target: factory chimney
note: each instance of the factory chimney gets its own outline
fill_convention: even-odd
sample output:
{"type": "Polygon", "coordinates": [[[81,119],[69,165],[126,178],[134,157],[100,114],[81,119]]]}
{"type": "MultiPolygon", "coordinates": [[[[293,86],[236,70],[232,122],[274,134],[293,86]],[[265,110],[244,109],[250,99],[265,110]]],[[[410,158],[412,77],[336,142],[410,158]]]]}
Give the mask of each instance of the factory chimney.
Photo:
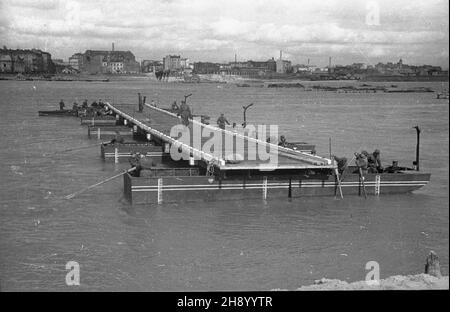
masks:
{"type": "Polygon", "coordinates": [[[329,66],[327,67],[331,68],[331,59],[332,59],[330,55],[329,60],[329,66]]]}
{"type": "Polygon", "coordinates": [[[112,52],[114,52],[114,41],[112,44],[112,52]]]}
{"type": "Polygon", "coordinates": [[[280,50],[280,60],[282,60],[282,50],[280,50]]]}

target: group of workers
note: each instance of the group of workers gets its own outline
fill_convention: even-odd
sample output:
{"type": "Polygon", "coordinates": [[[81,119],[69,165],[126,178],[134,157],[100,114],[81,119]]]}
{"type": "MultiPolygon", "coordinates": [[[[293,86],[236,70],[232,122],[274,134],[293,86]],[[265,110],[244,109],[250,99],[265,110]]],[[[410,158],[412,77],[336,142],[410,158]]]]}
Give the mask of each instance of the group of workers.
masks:
{"type": "MultiPolygon", "coordinates": [[[[80,107],[77,102],[77,101],[74,102],[72,108],[72,110],[86,109],[89,107],[87,98],[85,99],[80,107]]],[[[105,103],[101,100],[100,98],[98,102],[94,100],[95,101],[91,103],[90,107],[97,108],[101,108],[105,107],[105,103]]],[[[65,108],[65,104],[63,99],[61,99],[60,103],[59,101],[60,110],[62,110],[65,108]]]]}
{"type": "Polygon", "coordinates": [[[149,157],[147,157],[139,152],[137,152],[132,154],[129,160],[129,162],[132,168],[134,167],[135,169],[129,173],[133,176],[136,177],[140,177],[141,171],[145,169],[150,169],[155,166],[156,166],[156,163],[149,157]]]}
{"type": "Polygon", "coordinates": [[[381,173],[385,170],[384,169],[381,163],[380,155],[380,151],[378,149],[374,149],[376,150],[371,154],[364,150],[359,154],[355,153],[355,161],[357,166],[361,169],[363,173],[381,173]]]}
{"type": "MultiPolygon", "coordinates": [[[[105,103],[100,98],[98,102],[95,100],[89,105],[88,106],[88,101],[86,98],[82,103],[82,105],[79,105],[76,100],[72,106],[72,111],[76,112],[75,111],[83,113],[86,117],[103,116],[108,114],[105,103]]],[[[63,99],[60,100],[59,105],[60,110],[64,110],[65,108],[65,104],[63,99]]]]}
{"type": "MultiPolygon", "coordinates": [[[[172,104],[171,107],[171,112],[176,113],[178,117],[179,116],[181,117],[183,125],[188,126],[189,124],[189,119],[192,119],[193,115],[191,110],[189,106],[184,99],[183,101],[182,99],[180,107],[175,100],[172,104]]],[[[221,129],[225,129],[226,124],[230,126],[230,123],[226,118],[222,112],[217,120],[217,124],[221,129]]]]}
{"type": "MultiPolygon", "coordinates": [[[[382,166],[381,161],[380,154],[380,150],[376,149],[372,154],[370,154],[364,150],[360,153],[355,153],[355,161],[357,168],[353,173],[359,173],[360,168],[363,174],[370,173],[379,173],[388,172],[387,167],[386,169],[382,166]]],[[[333,155],[332,157],[336,162],[338,170],[341,175],[347,167],[348,163],[347,162],[347,158],[343,157],[338,157],[333,155]]]]}
{"type": "Polygon", "coordinates": [[[189,119],[192,119],[192,114],[191,110],[189,106],[184,99],[183,101],[182,99],[180,107],[177,105],[176,101],[173,102],[171,108],[172,112],[176,113],[177,115],[181,117],[183,126],[184,125],[187,126],[189,125],[189,119]]]}

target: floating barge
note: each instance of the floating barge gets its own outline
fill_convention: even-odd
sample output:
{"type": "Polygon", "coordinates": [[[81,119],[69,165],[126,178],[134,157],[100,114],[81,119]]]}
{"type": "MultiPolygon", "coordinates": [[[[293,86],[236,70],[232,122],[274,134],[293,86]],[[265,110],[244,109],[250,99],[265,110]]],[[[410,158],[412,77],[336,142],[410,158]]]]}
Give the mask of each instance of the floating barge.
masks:
{"type": "MultiPolygon", "coordinates": [[[[211,200],[246,199],[288,198],[319,196],[339,196],[338,184],[335,174],[325,171],[311,175],[301,171],[275,172],[271,174],[259,172],[245,173],[228,177],[221,175],[211,177],[205,176],[205,171],[198,168],[184,167],[186,168],[161,168],[149,170],[143,177],[134,177],[129,174],[124,174],[124,195],[131,202],[136,204],[169,202],[200,199],[211,200]]],[[[358,175],[353,173],[354,168],[349,168],[344,180],[340,183],[343,196],[352,195],[373,195],[403,193],[414,191],[427,184],[431,178],[429,173],[419,174],[413,171],[407,171],[395,173],[368,174],[364,175],[364,186],[358,175]]]]}
{"type": "Polygon", "coordinates": [[[90,138],[103,139],[113,139],[116,135],[117,133],[125,139],[132,139],[134,136],[133,129],[125,126],[118,126],[92,125],[88,125],[87,127],[88,133],[88,137],[90,138]]]}
{"type": "Polygon", "coordinates": [[[136,153],[140,153],[146,157],[151,158],[154,162],[159,164],[163,163],[163,157],[167,158],[169,155],[163,152],[162,146],[155,145],[152,143],[148,143],[128,142],[126,143],[102,144],[101,147],[101,155],[102,159],[107,160],[112,159],[116,161],[114,162],[119,162],[119,160],[124,160],[128,161],[130,157],[136,153]]]}
{"type": "MultiPolygon", "coordinates": [[[[124,195],[132,203],[160,203],[172,201],[238,199],[315,196],[376,195],[412,192],[427,184],[431,174],[419,172],[418,151],[415,164],[417,170],[405,167],[389,172],[360,175],[357,167],[349,166],[340,174],[336,163],[330,159],[318,156],[304,150],[278,146],[229,129],[223,130],[191,119],[189,128],[191,133],[194,124],[202,130],[207,130],[233,142],[239,138],[248,146],[253,143],[257,148],[269,149],[269,154],[277,158],[277,163],[272,163],[258,159],[249,160],[249,150],[245,149],[242,159],[226,157],[235,152],[223,145],[220,157],[213,151],[209,152],[198,148],[194,143],[184,144],[179,138],[170,136],[171,128],[180,124],[180,119],[177,115],[166,110],[145,104],[145,113],[136,113],[135,108],[129,105],[105,104],[115,116],[118,122],[133,127],[135,132],[143,133],[147,139],[161,149],[157,151],[160,162],[157,166],[143,169],[138,176],[128,173],[124,173],[124,195]],[[175,147],[184,157],[180,160],[174,160],[170,152],[175,147]]],[[[133,149],[127,148],[123,153],[119,153],[120,147],[102,147],[102,155],[116,158],[125,157],[133,153],[133,149]]],[[[206,141],[201,138],[201,147],[206,141]]],[[[191,137],[190,143],[196,139],[191,137]]]]}
{"type": "Polygon", "coordinates": [[[115,117],[113,116],[98,116],[96,117],[81,117],[80,120],[81,125],[91,125],[93,126],[98,125],[102,125],[113,126],[117,124],[117,121],[115,117]]]}

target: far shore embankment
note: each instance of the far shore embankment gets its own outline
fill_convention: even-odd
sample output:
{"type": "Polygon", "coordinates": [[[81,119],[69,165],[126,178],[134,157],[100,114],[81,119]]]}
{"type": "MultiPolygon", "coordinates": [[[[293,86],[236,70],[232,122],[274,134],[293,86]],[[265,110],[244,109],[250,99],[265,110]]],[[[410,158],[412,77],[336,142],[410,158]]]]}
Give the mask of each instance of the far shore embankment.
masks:
{"type": "MultiPolygon", "coordinates": [[[[367,76],[360,79],[341,79],[329,78],[321,76],[302,75],[294,74],[275,74],[251,77],[235,75],[206,74],[201,75],[185,76],[170,76],[162,80],[168,82],[179,82],[202,83],[208,82],[212,83],[237,82],[254,82],[267,83],[279,81],[280,82],[305,81],[317,82],[324,81],[330,82],[337,81],[360,82],[445,82],[449,82],[449,76],[389,76],[385,75],[373,76],[367,76]]],[[[0,73],[0,80],[25,80],[66,81],[101,81],[105,82],[114,81],[122,81],[145,80],[158,81],[153,73],[125,74],[31,74],[24,74],[0,73]]]]}
{"type": "Polygon", "coordinates": [[[57,74],[53,75],[45,74],[10,74],[0,73],[0,80],[28,81],[60,81],[65,82],[75,81],[98,82],[121,81],[147,80],[151,79],[148,75],[144,74],[114,74],[116,75],[98,74],[93,75],[85,74],[57,74]]]}

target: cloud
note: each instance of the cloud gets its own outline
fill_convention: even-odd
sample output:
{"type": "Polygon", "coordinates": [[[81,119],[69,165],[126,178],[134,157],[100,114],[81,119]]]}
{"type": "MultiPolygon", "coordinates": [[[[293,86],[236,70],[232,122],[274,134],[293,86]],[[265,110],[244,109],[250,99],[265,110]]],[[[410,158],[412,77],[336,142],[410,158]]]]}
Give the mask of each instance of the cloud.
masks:
{"type": "Polygon", "coordinates": [[[448,62],[448,0],[371,0],[325,0],[319,1],[277,0],[229,1],[187,0],[155,1],[138,0],[126,2],[115,0],[106,1],[58,0],[46,1],[24,0],[17,1],[1,0],[0,5],[0,41],[9,46],[48,48],[53,55],[66,58],[74,53],[88,49],[107,49],[114,40],[117,48],[133,51],[140,58],[160,57],[168,53],[178,53],[194,59],[200,57],[204,60],[219,61],[232,59],[237,52],[241,57],[255,59],[267,59],[277,55],[280,48],[295,62],[303,61],[307,57],[327,60],[327,55],[349,62],[381,57],[392,61],[406,54],[410,60],[419,63],[448,62]],[[368,2],[378,5],[380,25],[367,25],[368,2]]]}

